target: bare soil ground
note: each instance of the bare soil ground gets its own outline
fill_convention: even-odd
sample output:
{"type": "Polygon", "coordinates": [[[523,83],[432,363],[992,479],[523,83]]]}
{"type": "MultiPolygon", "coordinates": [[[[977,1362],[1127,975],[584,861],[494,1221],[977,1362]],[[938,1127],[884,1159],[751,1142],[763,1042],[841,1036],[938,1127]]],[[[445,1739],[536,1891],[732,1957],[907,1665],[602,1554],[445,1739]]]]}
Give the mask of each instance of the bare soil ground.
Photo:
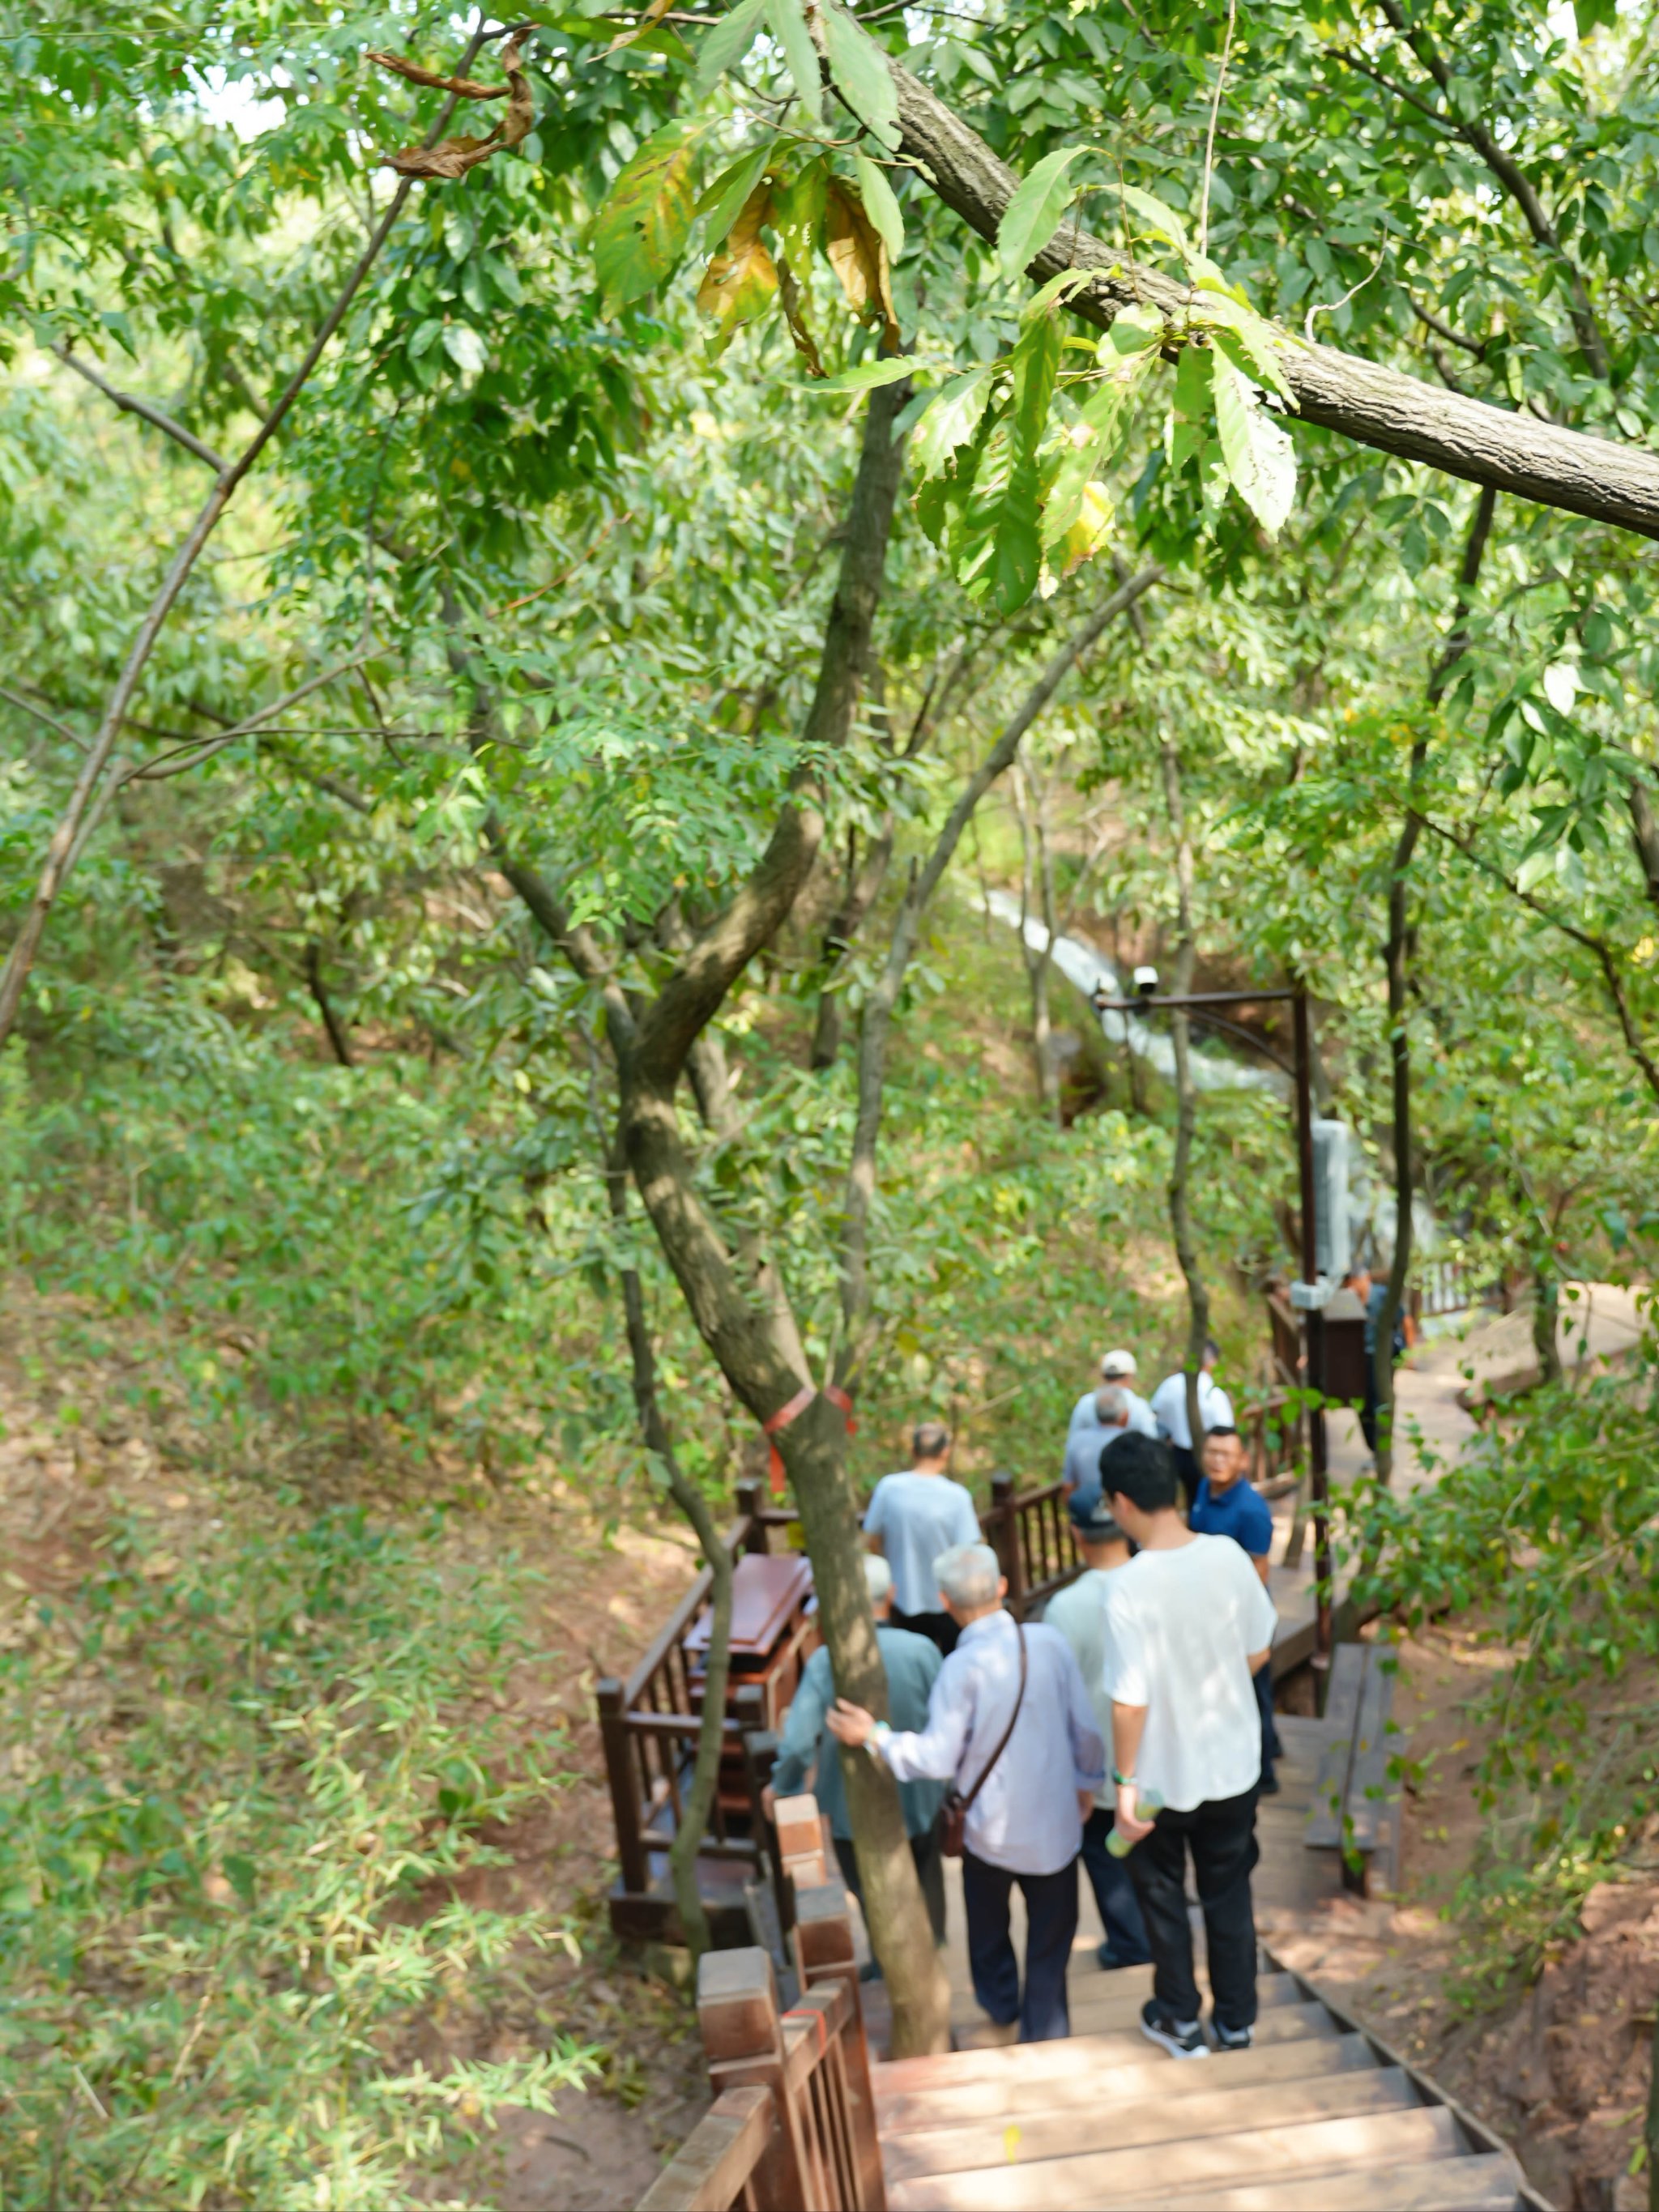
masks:
{"type": "MultiPolygon", "coordinates": [[[[1514,1981],[1480,2009],[1457,1998],[1463,1949],[1469,1932],[1449,1912],[1455,1889],[1479,1846],[1483,1824],[1473,1784],[1482,1746],[1468,1708],[1508,1660],[1466,1626],[1448,1624],[1402,1644],[1394,1708],[1422,1778],[1406,1790],[1401,1880],[1393,1902],[1342,1897],[1305,1917],[1298,1934],[1275,1936],[1275,1950],[1329,1990],[1512,2144],[1535,2187],[1563,2212],[1646,2212],[1649,2176],[1632,2170],[1642,2138],[1656,2000],[1659,1998],[1659,1820],[1632,1838],[1620,1881],[1599,1883],[1583,1902],[1578,1936],[1550,1949],[1535,1982],[1514,1981]]],[[[1633,1687],[1628,1680],[1607,1686],[1606,1705],[1627,1711],[1633,1687]]]]}
{"type": "MultiPolygon", "coordinates": [[[[623,1527],[611,1532],[562,1485],[550,1480],[533,1498],[471,1478],[425,1477],[417,1489],[373,1462],[340,1469],[341,1488],[371,1509],[394,1512],[442,1498],[453,1508],[445,1542],[459,1577],[471,1559],[511,1547],[538,1570],[525,1631],[542,1657],[519,1668],[503,1707],[529,1738],[563,1717],[574,1742],[570,1778],[533,1819],[489,1836],[512,1860],[478,1878],[477,1899],[575,1927],[580,1956],[556,1950],[526,1962],[518,1996],[485,2015],[464,2011],[418,2024],[410,2052],[436,2071],[453,2056],[501,2057],[565,2033],[602,2047],[604,2078],[591,2092],[563,2097],[556,2117],[518,2113],[488,2148],[436,2185],[440,2197],[468,2191],[507,2212],[559,2206],[565,2212],[609,2212],[634,2203],[708,2100],[699,2046],[669,1959],[643,1961],[611,1939],[603,1898],[614,1871],[611,1815],[592,1698],[598,1675],[627,1669],[695,1572],[695,1555],[673,1532],[623,1527]]],[[[114,1515],[135,1516],[153,1525],[162,1563],[201,1523],[269,1510],[252,1485],[215,1478],[204,1438],[191,1431],[176,1407],[136,1407],[129,1382],[143,1354],[139,1327],[115,1358],[65,1359],[64,1335],[80,1318],[65,1302],[41,1298],[11,1281],[0,1308],[0,1600],[64,1595],[96,1567],[114,1515]]]]}

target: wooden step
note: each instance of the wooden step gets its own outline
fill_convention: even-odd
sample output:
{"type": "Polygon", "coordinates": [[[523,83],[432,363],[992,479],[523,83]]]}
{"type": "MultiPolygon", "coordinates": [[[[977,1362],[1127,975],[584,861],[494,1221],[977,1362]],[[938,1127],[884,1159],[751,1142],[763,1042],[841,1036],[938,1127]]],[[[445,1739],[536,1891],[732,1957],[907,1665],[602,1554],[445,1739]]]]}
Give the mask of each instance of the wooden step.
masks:
{"type": "MultiPolygon", "coordinates": [[[[1120,1993],[1115,1986],[1119,1975],[1100,1973],[1094,1980],[1073,1981],[1070,1987],[1070,2011],[1074,2033],[1103,2032],[1116,2027],[1138,2027],[1146,1997],[1151,1991],[1120,1993]]],[[[1305,2002],[1294,1977],[1286,1972],[1260,1976],[1257,1984],[1258,2006],[1262,2012],[1305,2002]]]]}
{"type": "MultiPolygon", "coordinates": [[[[1453,2117],[1444,2107],[1419,2107],[1254,2129],[1231,2135],[1010,2165],[1006,2163],[901,2181],[889,2190],[890,2212],[1077,2212],[1077,2208],[1141,2207],[1230,2184],[1260,2185],[1270,2179],[1280,2189],[1294,2181],[1455,2157],[1462,2148],[1453,2117]]],[[[1350,2191],[1346,2179],[1326,2199],[1347,2212],[1350,2191]]]]}
{"type": "MultiPolygon", "coordinates": [[[[1510,2160],[1501,2154],[1479,2154],[1400,2166],[1385,2166],[1343,2177],[1339,2194],[1342,2212],[1518,2212],[1522,2203],[1516,2171],[1510,2160]]],[[[1199,2195],[1183,2195],[1160,2200],[1164,2212],[1329,2212],[1336,2195],[1328,2177],[1290,2182],[1269,2181],[1199,2195]]]]}
{"type": "MultiPolygon", "coordinates": [[[[1085,2069],[1142,2065],[1153,2047],[1138,2029],[1115,2031],[1028,2045],[954,2052],[889,2062],[872,2069],[880,2092],[890,2095],[915,2089],[985,2081],[996,2089],[1019,2073],[1028,2079],[1041,2074],[1080,2072],[1085,2069]]],[[[1255,2026],[1256,2045],[1317,2039],[1335,2041],[1342,2033],[1323,2004],[1279,2005],[1262,2015],[1255,2026]]],[[[1188,2069],[1208,2061],[1179,2062],[1188,2069]]],[[[1165,2057],[1164,2067],[1178,2063],[1165,2057]]]]}
{"type": "Polygon", "coordinates": [[[1417,2108],[1416,2094],[1402,2068],[1340,2073],[1321,2079],[1227,2086],[1228,2067],[1204,2068],[1205,2087],[1193,2093],[1151,2098],[1136,2106],[1124,2102],[1117,2079],[1096,2084],[1093,2106],[1030,2113],[1012,2123],[1002,2112],[970,2125],[961,2122],[898,2133],[884,2116],[883,2154],[888,2182],[1008,2163],[1019,2165],[1224,2136],[1287,2124],[1417,2108]]]}
{"type": "MultiPolygon", "coordinates": [[[[1143,2006],[1152,1992],[1152,1969],[1149,1966],[1101,1971],[1091,1960],[1085,1963],[1074,1957],[1068,1981],[1069,2008],[1073,2033],[1103,2032],[1113,2027],[1138,2027],[1143,2006]]],[[[1258,2007],[1264,2010],[1303,2001],[1301,1990],[1291,1973],[1264,1969],[1257,1981],[1258,2007]]],[[[978,2025],[985,2016],[969,1993],[953,1998],[951,2025],[957,2029],[978,2025]]]]}
{"type": "MultiPolygon", "coordinates": [[[[1092,2109],[1101,2102],[1103,2074],[1087,2055],[1094,2050],[1093,2041],[1074,2038],[1071,2042],[1018,2047],[994,2055],[1011,2062],[996,2087],[996,2111],[1009,2120],[1030,2113],[1092,2109]],[[1048,2055],[1064,2061],[1032,2070],[1024,2063],[1048,2055]]],[[[1200,2094],[1249,2085],[1320,2079],[1346,2072],[1376,2070],[1376,2060],[1367,2039],[1356,2033],[1334,2039],[1303,2039],[1256,2047],[1215,2060],[1215,2070],[1194,2076],[1200,2094]]],[[[981,2080],[895,2092],[884,2092],[881,2081],[890,2068],[872,2068],[878,2124],[883,2136],[984,2119],[988,2110],[987,2085],[981,2080]]],[[[1142,2099],[1164,2100],[1173,2087],[1168,2057],[1142,2043],[1140,2062],[1113,2068],[1109,2075],[1109,2094],[1115,2109],[1127,2110],[1142,2099]]]]}

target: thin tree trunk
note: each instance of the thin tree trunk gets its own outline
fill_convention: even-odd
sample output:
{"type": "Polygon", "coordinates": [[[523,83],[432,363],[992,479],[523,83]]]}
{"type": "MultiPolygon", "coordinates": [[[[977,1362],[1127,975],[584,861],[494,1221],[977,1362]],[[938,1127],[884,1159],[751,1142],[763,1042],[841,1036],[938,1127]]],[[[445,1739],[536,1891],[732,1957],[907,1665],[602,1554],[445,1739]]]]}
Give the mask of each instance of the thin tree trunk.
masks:
{"type": "Polygon", "coordinates": [[[1564,1378],[1559,1346],[1559,1277],[1553,1255],[1547,1247],[1535,1245],[1531,1255],[1532,1291],[1531,1333],[1541,1382],[1558,1383],[1564,1378]]]}
{"type": "MultiPolygon", "coordinates": [[[[1395,1400],[1393,1340],[1397,1320],[1404,1309],[1413,1250],[1413,1144],[1408,1009],[1412,935],[1409,919],[1408,877],[1421,823],[1420,805],[1429,740],[1425,731],[1412,745],[1407,815],[1397,842],[1390,877],[1385,960],[1389,1029],[1392,1139],[1394,1152],[1395,1244],[1372,1354],[1378,1437],[1374,1462],[1379,1480],[1387,1485],[1393,1473],[1395,1400]]],[[[1496,493],[1487,487],[1479,497],[1466,543],[1452,629],[1431,673],[1427,694],[1430,710],[1437,709],[1468,641],[1467,623],[1494,517],[1496,493]]]]}
{"type": "Polygon", "coordinates": [[[1019,939],[1030,997],[1034,1057],[1039,1103],[1046,1117],[1058,1126],[1060,1119],[1058,1074],[1053,1042],[1049,992],[1054,926],[1054,901],[1042,813],[1046,798],[1023,758],[1018,764],[1012,788],[1022,849],[1022,882],[1019,939]],[[1047,939],[1040,951],[1031,945],[1025,932],[1035,906],[1042,908],[1047,939]]]}
{"type": "Polygon", "coordinates": [[[307,988],[322,1018],[337,1065],[349,1068],[355,1065],[347,1034],[341,1023],[329,995],[322,972],[320,947],[314,939],[306,945],[305,968],[307,988]]]}
{"type": "MultiPolygon", "coordinates": [[[[1210,1296],[1201,1269],[1190,1208],[1190,1165],[1195,1128],[1196,1097],[1190,1072],[1190,1021],[1184,1012],[1171,1013],[1177,1109],[1176,1136],[1167,1194],[1173,1240],[1188,1292],[1190,1320],[1184,1368],[1189,1431],[1194,1453],[1200,1449],[1203,1434],[1198,1393],[1205,1349],[1210,1333],[1210,1296]]],[[[1173,738],[1166,736],[1159,750],[1166,807],[1175,851],[1179,933],[1176,960],[1174,996],[1185,996],[1191,991],[1195,963],[1194,916],[1194,859],[1185,819],[1179,750],[1173,738]]]]}
{"type": "Polygon", "coordinates": [[[824,933],[821,957],[824,979],[819,994],[811,1059],[812,1070],[823,1073],[834,1066],[840,1050],[845,992],[838,987],[839,971],[884,884],[893,848],[895,824],[890,813],[874,835],[866,839],[861,863],[858,856],[856,830],[849,830],[841,898],[824,933]]]}
{"type": "MultiPolygon", "coordinates": [[[[656,1385],[654,1355],[639,1271],[629,1263],[619,1271],[639,1431],[655,1472],[659,1469],[675,1503],[695,1532],[711,1579],[713,1614],[704,1679],[703,1700],[692,1780],[668,1856],[671,1880],[684,1937],[696,1960],[711,1948],[710,1929],[700,1889],[697,1863],[713,1808],[726,1736],[725,1724],[734,1575],[732,1559],[701,1488],[680,1467],[660,1407],[656,1385]]],[[[618,1150],[606,1156],[605,1177],[611,1218],[620,1237],[627,1237],[627,1169],[618,1150]]]]}

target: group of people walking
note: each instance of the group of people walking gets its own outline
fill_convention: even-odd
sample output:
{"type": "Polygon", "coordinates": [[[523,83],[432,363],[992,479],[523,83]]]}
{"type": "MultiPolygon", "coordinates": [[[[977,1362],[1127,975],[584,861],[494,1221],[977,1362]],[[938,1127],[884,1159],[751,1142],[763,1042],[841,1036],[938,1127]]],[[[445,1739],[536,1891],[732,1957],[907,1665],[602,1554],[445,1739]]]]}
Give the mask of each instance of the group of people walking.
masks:
{"type": "Polygon", "coordinates": [[[1200,1444],[1194,1444],[1185,1375],[1172,1376],[1146,1401],[1133,1389],[1133,1356],[1113,1350],[1072,1415],[1061,1476],[1084,1571],[1050,1599],[1042,1621],[1015,1619],[996,1553],[982,1540],[971,1494],[947,1474],[951,1439],[939,1423],[922,1423],[913,1434],[913,1467],[878,1483],[865,1517],[866,1579],[890,1691],[888,1722],[835,1696],[827,1650],[813,1655],[789,1714],[773,1780],[780,1793],[800,1789],[811,1771],[849,1886],[859,1887],[836,1747],[882,1760],[896,1779],[936,1942],[945,1940],[941,1814],[951,1793],[958,1819],[969,1959],[986,2043],[1044,2040],[1069,2034],[1067,1978],[1079,1917],[1079,1869],[1087,1875],[1102,1918],[1101,1969],[1152,1963],[1154,1987],[1140,2021],[1148,2039],[1182,2059],[1249,2045],[1255,2017],[1255,1936],[1250,1889],[1258,1798],[1273,1784],[1270,1655],[1276,1616],[1267,1587],[1272,1516],[1246,1477],[1247,1458],[1209,1348],[1199,1386],[1200,1444]],[[1205,1923],[1212,2009],[1206,2035],[1185,1891],[1189,1855],[1205,1923]],[[1010,1932],[1012,1889],[1024,1897],[1028,1934],[1023,1977],[1010,1932]]]}

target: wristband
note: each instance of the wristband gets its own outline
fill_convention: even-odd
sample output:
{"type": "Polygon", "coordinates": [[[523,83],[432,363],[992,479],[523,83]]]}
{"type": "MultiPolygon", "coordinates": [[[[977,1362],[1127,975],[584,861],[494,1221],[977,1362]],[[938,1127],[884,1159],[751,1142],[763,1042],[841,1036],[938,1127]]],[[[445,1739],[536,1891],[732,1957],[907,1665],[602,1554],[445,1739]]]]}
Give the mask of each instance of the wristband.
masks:
{"type": "Polygon", "coordinates": [[[1135,1786],[1135,1778],[1132,1775],[1123,1773],[1114,1766],[1111,1778],[1115,1786],[1132,1788],[1135,1786]]]}
{"type": "Polygon", "coordinates": [[[884,1750],[885,1744],[892,1734],[890,1725],[884,1721],[878,1721],[873,1724],[870,1735],[866,1740],[866,1747],[872,1757],[879,1756],[884,1750]]]}

